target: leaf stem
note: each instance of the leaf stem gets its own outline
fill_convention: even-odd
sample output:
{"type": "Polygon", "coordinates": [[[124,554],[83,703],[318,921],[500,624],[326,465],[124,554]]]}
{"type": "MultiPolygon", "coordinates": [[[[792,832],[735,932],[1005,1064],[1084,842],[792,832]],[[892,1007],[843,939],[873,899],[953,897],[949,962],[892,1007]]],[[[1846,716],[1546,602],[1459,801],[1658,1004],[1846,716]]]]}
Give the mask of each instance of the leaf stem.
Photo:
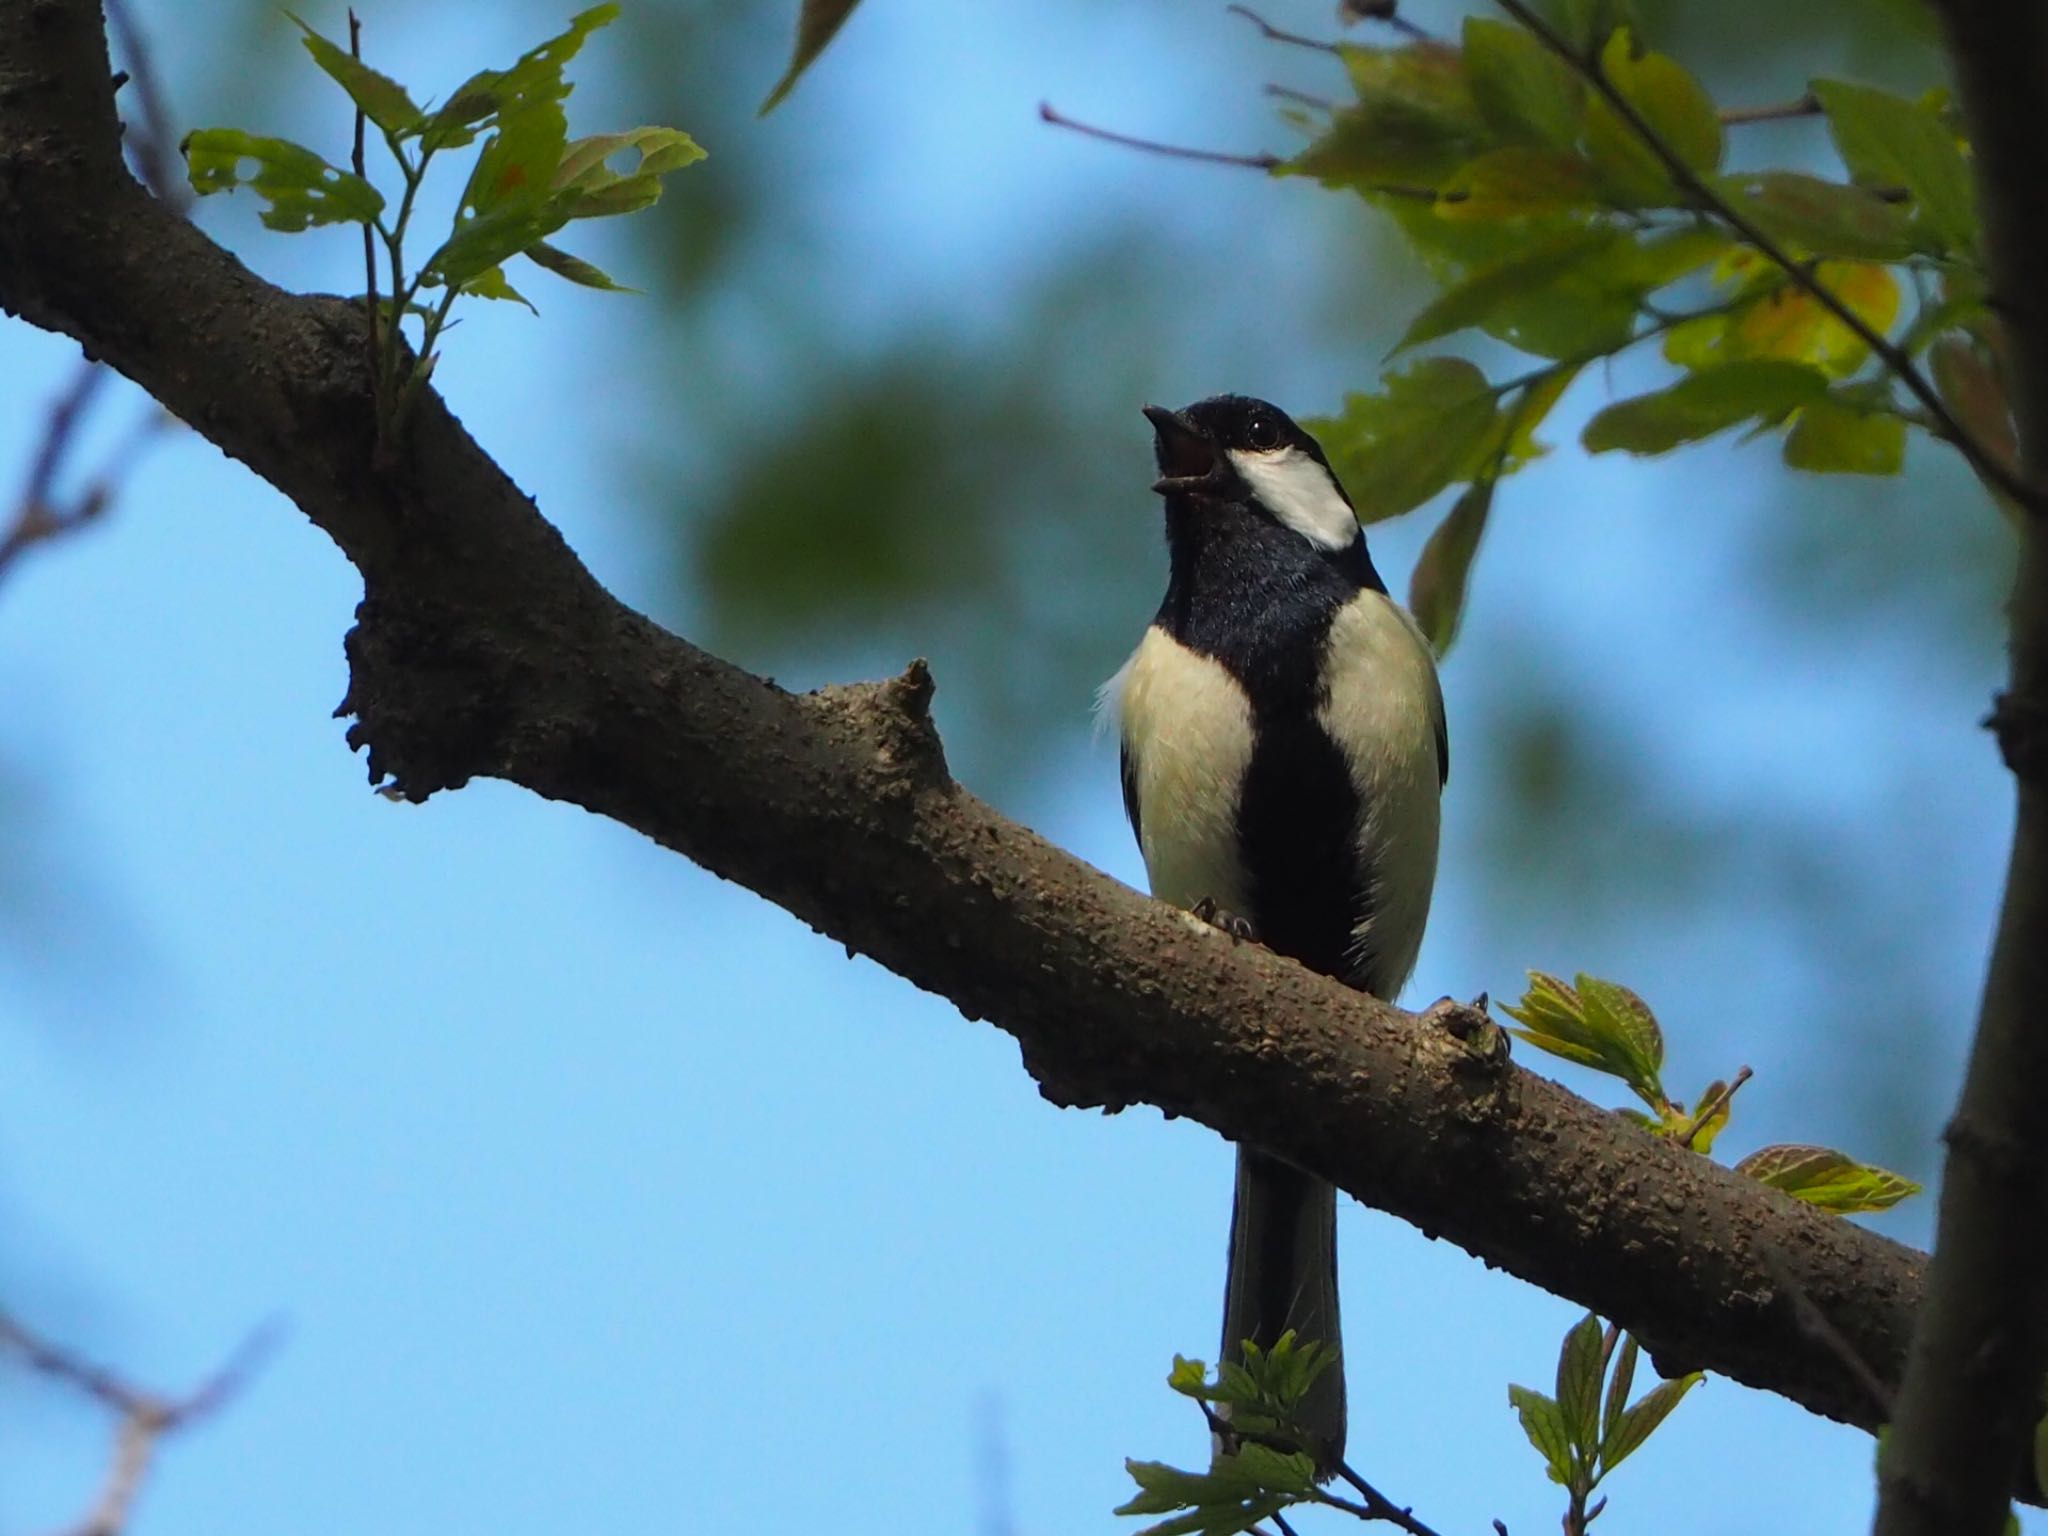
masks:
{"type": "Polygon", "coordinates": [[[1585,80],[1659,162],[1675,184],[1703,211],[1720,220],[1780,270],[1856,336],[1933,416],[1979,477],[2033,512],[2048,511],[2048,496],[2005,465],[1951,413],[1932,383],[1907,354],[1816,278],[1813,263],[1795,261],[1771,236],[1709,186],[1610,79],[1597,58],[1582,54],[1525,0],[1496,0],[1496,4],[1585,80]]]}
{"type": "Polygon", "coordinates": [[[1698,1107],[1684,1134],[1678,1140],[1678,1145],[1690,1149],[1703,1127],[1732,1099],[1734,1095],[1754,1074],[1749,1066],[1743,1065],[1732,1079],[1698,1107]]]}
{"type": "MultiPolygon", "coordinates": [[[[373,393],[374,442],[373,457],[379,464],[387,457],[386,424],[386,404],[376,261],[376,237],[382,231],[381,218],[374,217],[362,226],[365,269],[365,309],[367,358],[373,393]]],[[[366,114],[359,104],[354,114],[352,156],[352,169],[358,178],[367,180],[365,153],[366,114]]],[[[351,58],[361,60],[361,21],[353,7],[347,13],[351,58]]]]}
{"type": "Polygon", "coordinates": [[[1362,1502],[1353,1502],[1317,1488],[1313,1496],[1315,1502],[1347,1511],[1364,1520],[1382,1520],[1393,1524],[1411,1536],[1439,1536],[1431,1527],[1414,1517],[1410,1509],[1396,1504],[1359,1475],[1348,1463],[1339,1463],[1338,1476],[1358,1493],[1362,1502]]]}

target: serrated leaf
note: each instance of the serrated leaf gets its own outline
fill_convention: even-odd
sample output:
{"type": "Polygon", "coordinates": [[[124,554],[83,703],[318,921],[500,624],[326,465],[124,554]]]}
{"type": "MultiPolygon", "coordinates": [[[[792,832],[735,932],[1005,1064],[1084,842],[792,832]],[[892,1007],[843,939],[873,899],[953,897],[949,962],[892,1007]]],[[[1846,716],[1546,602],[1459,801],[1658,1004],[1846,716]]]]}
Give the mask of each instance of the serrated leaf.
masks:
{"type": "Polygon", "coordinates": [[[594,265],[555,247],[543,240],[537,240],[522,249],[521,254],[550,272],[580,285],[606,291],[629,293],[638,291],[619,284],[594,265]]]}
{"type": "Polygon", "coordinates": [[[1200,1398],[1207,1381],[1207,1370],[1204,1361],[1175,1355],[1173,1366],[1167,1379],[1169,1388],[1184,1395],[1200,1398]]]}
{"type": "MultiPolygon", "coordinates": [[[[1610,35],[1600,54],[1600,68],[1608,80],[1665,145],[1694,172],[1705,175],[1717,171],[1722,151],[1722,128],[1713,101],[1695,79],[1673,59],[1653,51],[1635,55],[1632,33],[1624,27],[1610,35]]],[[[1662,206],[1678,200],[1669,171],[1631,124],[1595,92],[1588,100],[1586,143],[1589,154],[1610,195],[1627,205],[1662,206]]]]}
{"type": "Polygon", "coordinates": [[[505,276],[501,267],[494,266],[459,284],[461,293],[494,300],[517,302],[537,314],[537,310],[525,296],[516,290],[505,276]]]}
{"type": "Polygon", "coordinates": [[[1648,1392],[1622,1416],[1619,1422],[1605,1437],[1600,1449],[1602,1471],[1611,1471],[1644,1443],[1678,1405],[1689,1391],[1703,1379],[1703,1373],[1693,1372],[1684,1376],[1663,1382],[1648,1392]]]}
{"type": "Polygon", "coordinates": [[[1556,1404],[1577,1462],[1589,1462],[1599,1439],[1600,1400],[1603,1328],[1599,1318],[1589,1312],[1563,1339],[1556,1371],[1556,1404]]]}
{"type": "Polygon", "coordinates": [[[286,11],[286,15],[303,30],[302,42],[317,64],[344,88],[369,121],[389,134],[407,135],[421,127],[425,116],[401,84],[370,67],[316,31],[298,16],[286,11]]]}
{"type": "Polygon", "coordinates": [[[858,0],[802,0],[796,37],[789,65],[760,108],[758,114],[765,117],[791,92],[798,80],[822,52],[855,9],[858,0]]]}
{"type": "Polygon", "coordinates": [[[1464,55],[1470,93],[1489,126],[1503,141],[1557,149],[1571,149],[1578,139],[1584,111],[1584,88],[1568,66],[1525,29],[1489,18],[1466,17],[1463,28],[1464,55]]]}
{"type": "Polygon", "coordinates": [[[1624,1016],[1625,998],[1643,1013],[1651,1030],[1656,1027],[1646,1008],[1630,991],[1580,974],[1575,988],[1546,973],[1531,971],[1529,988],[1519,1003],[1502,1005],[1503,1011],[1525,1027],[1509,1032],[1544,1051],[1620,1078],[1655,1111],[1663,1112],[1666,1100],[1658,1074],[1662,1044],[1653,1051],[1645,1046],[1644,1020],[1624,1016]],[[1589,986],[1599,991],[1601,1001],[1591,1004],[1584,994],[1589,986]]]}
{"type": "Polygon", "coordinates": [[[1913,253],[1916,243],[1907,210],[1862,188],[1799,173],[1775,171],[1720,178],[1715,186],[1723,197],[1774,237],[1815,256],[1855,258],[1876,261],[1898,261],[1913,253]]]}
{"type": "Polygon", "coordinates": [[[1856,409],[1831,396],[1816,400],[1801,409],[1784,443],[1783,458],[1789,467],[1818,472],[1894,476],[1902,471],[1906,439],[1906,422],[1892,413],[1856,409]]]}
{"type": "Polygon", "coordinates": [[[1326,133],[1281,168],[1286,173],[1313,175],[1327,186],[1367,190],[1390,183],[1432,187],[1492,144],[1492,135],[1467,87],[1462,54],[1439,43],[1417,43],[1397,48],[1369,48],[1347,45],[1341,48],[1358,100],[1333,115],[1326,133]]]}
{"type": "Polygon", "coordinates": [[[1612,1435],[1626,1408],[1639,1356],[1639,1349],[1632,1335],[1624,1333],[1616,1350],[1605,1396],[1602,1420],[1602,1437],[1603,1453],[1606,1438],[1612,1435]]]}
{"type": "Polygon", "coordinates": [[[1837,1150],[1812,1145],[1778,1144],[1759,1149],[1740,1160],[1733,1170],[1824,1209],[1843,1214],[1884,1210],[1921,1190],[1920,1184],[1886,1170],[1857,1162],[1837,1150]]]}
{"type": "Polygon", "coordinates": [[[1380,393],[1347,395],[1342,416],[1308,422],[1350,495],[1362,523],[1370,523],[1411,509],[1455,481],[1477,473],[1496,419],[1498,405],[1482,371],[1463,359],[1435,357],[1418,360],[1400,371],[1383,375],[1380,393]]]}
{"type": "Polygon", "coordinates": [[[576,14],[564,31],[529,50],[505,70],[482,70],[471,76],[444,105],[429,114],[419,129],[422,150],[427,153],[468,143],[494,118],[539,101],[560,102],[572,89],[563,77],[563,68],[579,52],[590,34],[617,19],[622,8],[612,0],[576,14]]]}
{"type": "Polygon", "coordinates": [[[1594,453],[1619,449],[1639,454],[1658,454],[1752,419],[1775,420],[1823,393],[1828,383],[1821,371],[1800,362],[1749,359],[1706,367],[1662,391],[1618,402],[1597,413],[1581,435],[1585,447],[1594,453]]]}
{"type": "Polygon", "coordinates": [[[1458,631],[1470,567],[1484,530],[1494,492],[1493,480],[1476,481],[1461,495],[1425,545],[1412,573],[1408,607],[1439,658],[1447,652],[1458,631]]]}
{"type": "Polygon", "coordinates": [[[1544,1459],[1551,1479],[1560,1484],[1569,1485],[1573,1469],[1573,1458],[1569,1433],[1557,1403],[1549,1397],[1526,1387],[1511,1384],[1508,1389],[1509,1401],[1517,1411],[1523,1431],[1529,1442],[1544,1459]]]}
{"type": "Polygon", "coordinates": [[[1576,988],[1584,1004],[1588,1025],[1599,1034],[1624,1041],[1646,1069],[1647,1076],[1653,1080],[1664,1062],[1664,1041],[1654,1015],[1638,995],[1626,987],[1581,973],[1576,979],[1576,988]]]}
{"type": "Polygon", "coordinates": [[[180,146],[187,162],[188,179],[201,197],[247,184],[266,203],[260,218],[269,229],[297,233],[311,226],[341,222],[370,223],[381,213],[385,200],[366,180],[333,166],[313,151],[284,139],[254,136],[237,129],[204,129],[189,134],[180,146]],[[256,165],[253,173],[244,175],[243,165],[250,160],[256,165]]]}
{"type": "Polygon", "coordinates": [[[1842,81],[1814,80],[1811,87],[1825,112],[1836,146],[1856,182],[1869,188],[1903,191],[1914,203],[1916,221],[1937,251],[1966,256],[1974,254],[1979,228],[1970,170],[1951,132],[1933,109],[1876,88],[1842,81]]]}

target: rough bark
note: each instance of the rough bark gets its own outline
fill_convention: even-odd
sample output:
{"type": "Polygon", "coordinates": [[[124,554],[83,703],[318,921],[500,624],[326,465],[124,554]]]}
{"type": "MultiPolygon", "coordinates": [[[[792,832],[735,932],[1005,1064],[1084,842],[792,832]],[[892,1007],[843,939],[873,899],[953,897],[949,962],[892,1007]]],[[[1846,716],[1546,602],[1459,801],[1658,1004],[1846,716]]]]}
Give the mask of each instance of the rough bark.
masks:
{"type": "MultiPolygon", "coordinates": [[[[2020,512],[2021,556],[2011,607],[2011,680],[1990,721],[2017,781],[2016,824],[2004,898],[1963,1093],[1949,1126],[1934,1259],[1882,1467],[1877,1531],[1883,1536],[1993,1536],[2004,1527],[2009,1489],[2027,1456],[2048,1370],[2048,1143],[2040,1134],[2040,1106],[2048,1100],[2048,526],[2039,511],[2020,512]]],[[[2026,479],[2048,485],[2048,310],[2041,293],[2040,258],[2048,249],[2048,136],[2042,133],[2038,97],[2048,78],[2048,12],[2034,0],[1948,0],[1943,9],[1975,160],[1993,294],[2007,333],[2011,389],[2026,479]]]]}
{"type": "Polygon", "coordinates": [[[1151,1104],[1280,1153],[1366,1201],[1634,1329],[1669,1367],[1705,1367],[1865,1427],[1881,1414],[1862,1372],[1896,1380],[1921,1286],[1921,1256],[1652,1137],[1506,1061],[1503,1036],[1469,1009],[1407,1015],[1219,934],[1116,883],[993,812],[950,780],[925,708],[932,683],[920,665],[893,681],[793,696],[669,635],[601,589],[557,534],[430,392],[421,398],[395,462],[374,471],[360,311],[338,300],[292,296],[265,284],[134,183],[122,167],[100,15],[91,0],[0,0],[0,305],[31,323],[75,337],[287,495],[360,569],[366,593],[349,639],[351,742],[368,748],[372,774],[417,799],[488,774],[614,818],[782,905],[800,918],[1015,1036],[1046,1097],[1068,1105],[1151,1104]]]}

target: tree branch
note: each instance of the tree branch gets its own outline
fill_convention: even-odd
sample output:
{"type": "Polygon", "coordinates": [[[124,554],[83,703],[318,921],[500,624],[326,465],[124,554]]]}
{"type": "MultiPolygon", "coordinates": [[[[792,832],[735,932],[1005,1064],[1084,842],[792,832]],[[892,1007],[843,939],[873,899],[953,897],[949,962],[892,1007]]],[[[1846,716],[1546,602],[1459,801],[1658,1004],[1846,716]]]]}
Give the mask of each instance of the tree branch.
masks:
{"type": "Polygon", "coordinates": [[[950,781],[927,711],[933,683],[920,663],[892,681],[793,696],[671,636],[613,599],[428,389],[384,468],[373,463],[375,423],[359,302],[288,295],[263,282],[135,184],[122,165],[99,14],[91,0],[0,0],[0,306],[81,341],[283,492],[358,566],[366,592],[348,640],[350,743],[368,748],[372,777],[415,799],[493,775],[630,825],[1017,1037],[1027,1068],[1053,1103],[1113,1107],[1143,1102],[1263,1146],[1496,1265],[1615,1319],[1650,1346],[1665,1370],[1702,1366],[1867,1428],[1876,1422],[1868,1389],[1802,1321],[1788,1288],[1824,1315],[1854,1356],[1894,1379],[1920,1289],[1920,1255],[1733,1174],[1507,1063],[1504,1035],[1468,1008],[1405,1014],[1136,894],[1005,819],[950,781]]]}
{"type": "MultiPolygon", "coordinates": [[[[2011,681],[1992,722],[2017,781],[2017,816],[2005,894],[1963,1092],[1949,1127],[1934,1260],[1880,1475],[1880,1536],[1960,1536],[2001,1531],[2015,1468],[2024,1467],[2048,1369],[2048,1147],[2040,1128],[2040,1106],[2048,1095],[2048,519],[2037,502],[2019,515],[2020,567],[2011,606],[2011,681]]],[[[2008,332],[2023,477],[2039,485],[2048,471],[2048,313],[2040,293],[2039,263],[2048,246],[2048,139],[2040,132],[2039,92],[2048,75],[2048,12],[2030,0],[1945,0],[1942,10],[1974,156],[1988,270],[2008,332]]]]}

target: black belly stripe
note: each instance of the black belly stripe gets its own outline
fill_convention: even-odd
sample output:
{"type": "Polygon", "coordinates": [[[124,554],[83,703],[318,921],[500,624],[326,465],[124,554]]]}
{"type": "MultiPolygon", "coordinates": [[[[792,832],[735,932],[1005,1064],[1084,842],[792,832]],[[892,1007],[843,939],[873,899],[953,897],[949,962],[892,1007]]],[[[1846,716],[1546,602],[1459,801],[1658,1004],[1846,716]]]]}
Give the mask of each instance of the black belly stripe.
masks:
{"type": "Polygon", "coordinates": [[[1355,927],[1365,916],[1370,885],[1360,861],[1356,831],[1362,806],[1341,752],[1308,711],[1263,711],[1255,717],[1254,748],[1240,803],[1238,821],[1240,855],[1246,874],[1248,914],[1262,943],[1326,975],[1347,977],[1355,927]]]}

